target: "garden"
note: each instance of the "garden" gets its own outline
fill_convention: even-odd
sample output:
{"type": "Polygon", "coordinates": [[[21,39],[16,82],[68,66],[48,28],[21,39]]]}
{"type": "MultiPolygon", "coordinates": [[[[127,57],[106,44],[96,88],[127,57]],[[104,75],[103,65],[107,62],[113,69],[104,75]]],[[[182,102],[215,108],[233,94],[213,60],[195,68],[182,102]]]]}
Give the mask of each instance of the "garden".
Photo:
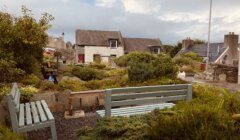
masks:
{"type": "MultiPolygon", "coordinates": [[[[47,31],[50,27],[50,22],[54,19],[51,15],[44,13],[39,20],[34,19],[31,11],[24,7],[22,9],[23,16],[16,17],[7,13],[0,12],[0,70],[1,74],[0,81],[0,111],[6,109],[6,102],[5,95],[9,93],[13,82],[17,82],[20,88],[21,97],[19,102],[23,103],[33,101],[33,97],[40,96],[44,94],[54,95],[54,100],[62,101],[65,96],[59,96],[67,91],[83,91],[124,87],[177,84],[182,84],[187,82],[177,78],[178,71],[184,71],[188,73],[198,73],[200,70],[200,64],[202,60],[199,56],[193,53],[182,54],[174,58],[171,55],[163,53],[157,55],[148,53],[133,52],[115,59],[116,67],[112,67],[107,64],[101,63],[95,63],[79,65],[65,65],[58,62],[52,62],[52,65],[57,68],[57,83],[45,79],[41,72],[41,68],[45,63],[46,59],[43,54],[43,49],[47,43],[47,31]]],[[[83,139],[168,139],[239,139],[239,123],[232,119],[232,115],[240,112],[240,99],[239,92],[231,93],[225,89],[208,85],[201,85],[195,84],[193,87],[193,100],[189,102],[177,102],[173,108],[162,110],[155,110],[150,113],[128,117],[106,117],[100,118],[92,108],[87,117],[78,119],[65,120],[63,114],[65,108],[61,111],[56,111],[53,109],[56,120],[57,131],[62,139],[76,138],[83,139]]],[[[5,114],[1,114],[0,119],[0,139],[10,140],[15,139],[43,139],[45,135],[48,135],[49,131],[29,133],[29,135],[13,133],[9,128],[9,121],[10,123],[9,113],[5,111],[5,114]],[[4,115],[8,117],[1,119],[4,115]]],[[[53,102],[51,97],[49,102],[53,102]]]]}

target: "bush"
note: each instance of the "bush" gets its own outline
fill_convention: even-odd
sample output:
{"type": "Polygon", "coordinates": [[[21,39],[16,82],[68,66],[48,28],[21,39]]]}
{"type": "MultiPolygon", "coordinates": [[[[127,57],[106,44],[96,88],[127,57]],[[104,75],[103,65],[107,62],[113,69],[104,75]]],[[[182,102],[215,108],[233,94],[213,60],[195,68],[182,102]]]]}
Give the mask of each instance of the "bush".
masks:
{"type": "Polygon", "coordinates": [[[21,87],[20,90],[21,95],[20,98],[20,102],[23,103],[29,102],[33,96],[33,94],[35,94],[39,92],[40,91],[36,88],[32,86],[27,86],[25,87],[21,87]]]}
{"type": "Polygon", "coordinates": [[[89,67],[92,68],[98,69],[102,69],[106,68],[106,65],[101,63],[90,63],[89,67]]]}
{"type": "Polygon", "coordinates": [[[176,65],[173,62],[170,56],[163,54],[158,55],[158,56],[151,60],[151,63],[147,63],[139,61],[138,63],[130,63],[129,66],[128,70],[129,80],[132,81],[142,82],[153,78],[167,77],[175,79],[177,74],[178,69],[176,65]]]}
{"type": "Polygon", "coordinates": [[[131,53],[124,55],[116,59],[115,58],[115,62],[118,66],[122,67],[126,67],[133,63],[151,63],[154,59],[155,61],[155,59],[154,55],[153,55],[149,53],[148,53],[132,52],[131,53]]]}
{"type": "Polygon", "coordinates": [[[21,79],[21,83],[23,83],[25,85],[30,85],[35,86],[39,85],[40,81],[41,81],[37,76],[33,74],[29,74],[29,75],[24,76],[22,80],[21,79]]]}
{"type": "Polygon", "coordinates": [[[209,140],[216,139],[239,139],[240,136],[238,127],[234,126],[234,122],[232,118],[232,113],[240,113],[240,93],[229,94],[231,93],[224,89],[207,85],[194,85],[193,88],[194,99],[189,102],[178,102],[173,108],[164,110],[155,110],[151,113],[147,114],[128,117],[106,117],[102,118],[98,121],[94,127],[90,128],[89,127],[83,128],[79,131],[80,138],[91,139],[161,139],[205,139],[209,140]]]}
{"type": "Polygon", "coordinates": [[[98,121],[94,128],[95,129],[88,128],[90,127],[85,127],[79,130],[78,134],[79,134],[81,140],[82,138],[89,139],[103,139],[101,140],[108,139],[143,139],[145,138],[147,134],[145,130],[148,126],[146,123],[143,123],[141,117],[129,117],[131,118],[125,117],[105,117],[98,121]]]}
{"type": "Polygon", "coordinates": [[[102,70],[101,72],[96,70],[92,68],[86,67],[74,67],[72,70],[72,74],[76,76],[82,80],[87,81],[93,80],[100,79],[104,78],[104,73],[102,70]]]}
{"type": "Polygon", "coordinates": [[[11,131],[11,130],[6,127],[2,125],[0,125],[0,140],[24,140],[25,139],[24,136],[18,133],[15,133],[11,131]]]}
{"type": "Polygon", "coordinates": [[[153,63],[154,71],[154,75],[157,77],[167,77],[175,79],[177,75],[178,69],[177,67],[173,62],[170,56],[163,54],[159,54],[155,61],[153,63]]]}
{"type": "Polygon", "coordinates": [[[65,80],[58,83],[60,84],[58,84],[61,90],[67,90],[76,91],[80,91],[87,90],[86,86],[85,88],[83,84],[84,83],[82,83],[77,80],[73,80],[67,79],[69,80],[65,80]]]}
{"type": "Polygon", "coordinates": [[[92,90],[100,89],[103,83],[101,81],[95,80],[91,80],[93,81],[89,81],[85,83],[84,82],[84,86],[89,89],[92,90]]]}
{"type": "Polygon", "coordinates": [[[154,78],[154,66],[153,68],[152,64],[142,63],[135,63],[131,64],[131,65],[128,70],[128,76],[130,81],[142,82],[147,80],[150,79],[154,78]]]}
{"type": "Polygon", "coordinates": [[[1,85],[0,83],[0,103],[1,101],[4,97],[5,95],[10,93],[11,90],[10,86],[6,85],[1,85]]]}
{"type": "Polygon", "coordinates": [[[46,91],[50,90],[55,91],[59,89],[59,86],[55,84],[54,83],[47,80],[45,80],[40,83],[40,88],[42,91],[46,91]]]}

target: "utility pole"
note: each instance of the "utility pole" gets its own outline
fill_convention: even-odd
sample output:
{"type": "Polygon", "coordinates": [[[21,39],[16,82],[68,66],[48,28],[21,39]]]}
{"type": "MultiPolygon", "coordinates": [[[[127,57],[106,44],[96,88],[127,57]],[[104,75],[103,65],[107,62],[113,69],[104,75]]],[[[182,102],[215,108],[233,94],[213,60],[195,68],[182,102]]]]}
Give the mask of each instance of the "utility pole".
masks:
{"type": "Polygon", "coordinates": [[[209,57],[210,53],[209,55],[210,51],[210,47],[211,33],[211,27],[212,13],[212,0],[210,0],[210,8],[209,17],[209,21],[208,36],[208,42],[207,46],[208,44],[207,49],[207,55],[206,68],[206,72],[208,72],[208,68],[210,57],[209,59],[210,55],[209,57]]]}

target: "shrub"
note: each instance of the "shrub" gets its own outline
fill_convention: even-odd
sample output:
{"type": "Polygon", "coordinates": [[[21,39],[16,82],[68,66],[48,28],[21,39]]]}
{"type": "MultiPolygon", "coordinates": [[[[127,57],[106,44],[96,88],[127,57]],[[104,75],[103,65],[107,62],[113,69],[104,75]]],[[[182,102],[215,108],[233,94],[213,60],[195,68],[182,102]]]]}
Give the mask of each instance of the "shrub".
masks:
{"type": "Polygon", "coordinates": [[[41,81],[40,85],[40,89],[43,91],[46,91],[51,90],[55,91],[59,89],[59,86],[55,84],[54,83],[47,80],[43,80],[45,81],[41,81]]]}
{"type": "Polygon", "coordinates": [[[128,76],[130,81],[142,82],[146,80],[150,79],[154,77],[154,69],[152,65],[153,64],[141,63],[132,63],[129,68],[128,71],[128,76]]]}
{"type": "Polygon", "coordinates": [[[29,74],[29,75],[24,76],[22,80],[21,79],[21,83],[25,84],[23,85],[28,85],[37,86],[40,82],[41,81],[37,76],[33,74],[29,74]]]}
{"type": "Polygon", "coordinates": [[[132,63],[150,63],[155,59],[154,55],[153,55],[149,53],[148,53],[132,52],[131,53],[124,55],[116,59],[115,58],[115,62],[118,66],[123,67],[129,66],[132,63]]]}
{"type": "Polygon", "coordinates": [[[240,93],[229,94],[231,93],[224,89],[207,85],[194,85],[193,88],[194,99],[189,102],[178,102],[173,108],[164,110],[155,110],[148,114],[134,116],[128,117],[106,117],[102,118],[97,122],[95,126],[91,128],[87,127],[81,129],[79,134],[80,138],[91,139],[161,139],[205,139],[209,140],[216,139],[239,139],[240,136],[238,127],[234,127],[234,122],[232,118],[232,113],[240,113],[240,93]]]}
{"type": "Polygon", "coordinates": [[[3,99],[6,94],[10,93],[11,89],[10,86],[6,85],[1,85],[0,83],[0,103],[2,99],[3,99]]]}
{"type": "Polygon", "coordinates": [[[155,61],[153,63],[154,71],[154,75],[157,77],[169,77],[175,79],[177,75],[178,69],[177,67],[173,62],[170,56],[163,54],[159,54],[155,61]]]}
{"type": "Polygon", "coordinates": [[[20,90],[21,95],[20,98],[20,102],[23,103],[29,102],[33,96],[33,94],[35,94],[39,92],[40,91],[36,88],[32,86],[27,86],[25,87],[21,87],[20,90]]]}
{"type": "Polygon", "coordinates": [[[102,69],[106,68],[106,65],[101,63],[90,63],[89,67],[92,68],[98,69],[102,69]]]}
{"type": "Polygon", "coordinates": [[[123,117],[105,117],[98,121],[94,128],[94,129],[87,127],[82,128],[78,133],[81,140],[84,136],[85,138],[94,139],[96,138],[101,139],[143,139],[147,134],[145,130],[148,126],[146,123],[142,122],[142,121],[141,117],[129,117],[131,118],[123,117]]]}
{"type": "Polygon", "coordinates": [[[73,80],[70,79],[66,80],[59,82],[59,86],[61,90],[67,90],[76,91],[80,91],[87,90],[86,86],[85,88],[83,84],[84,83],[77,81],[79,80],[73,80]]]}
{"type": "Polygon", "coordinates": [[[150,128],[148,130],[150,139],[157,139],[161,138],[166,139],[173,139],[177,138],[182,139],[221,139],[236,138],[240,135],[234,133],[234,126],[231,121],[231,117],[225,112],[214,108],[216,107],[211,107],[207,105],[202,105],[198,104],[196,105],[189,105],[183,108],[181,108],[182,112],[178,113],[168,114],[167,115],[162,113],[157,114],[155,113],[156,117],[153,118],[150,124],[150,128]]]}
{"type": "Polygon", "coordinates": [[[117,68],[119,69],[114,69],[107,71],[107,73],[109,77],[118,76],[123,76],[127,74],[128,73],[127,69],[123,69],[117,68]]]}
{"type": "Polygon", "coordinates": [[[104,74],[102,70],[101,72],[96,70],[92,68],[86,67],[74,67],[72,71],[72,74],[76,76],[82,80],[87,81],[99,79],[102,79],[104,76],[104,74]]]}
{"type": "Polygon", "coordinates": [[[15,133],[11,131],[11,130],[6,127],[2,125],[0,125],[0,140],[24,140],[25,139],[24,136],[18,133],[15,133]]]}
{"type": "Polygon", "coordinates": [[[85,83],[84,82],[84,86],[89,89],[92,90],[100,89],[103,83],[101,81],[95,80],[91,80],[93,81],[89,81],[85,83]]]}

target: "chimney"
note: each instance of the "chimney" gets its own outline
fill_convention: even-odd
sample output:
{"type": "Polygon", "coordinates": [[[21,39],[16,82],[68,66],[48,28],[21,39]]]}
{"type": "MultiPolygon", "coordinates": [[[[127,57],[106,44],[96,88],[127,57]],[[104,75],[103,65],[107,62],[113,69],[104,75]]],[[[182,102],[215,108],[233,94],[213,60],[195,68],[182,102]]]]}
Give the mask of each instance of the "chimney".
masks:
{"type": "Polygon", "coordinates": [[[228,48],[229,46],[229,49],[226,55],[227,55],[227,57],[226,64],[230,65],[234,65],[235,62],[235,65],[237,60],[238,62],[238,55],[239,55],[238,51],[238,47],[239,35],[235,35],[235,33],[233,32],[229,32],[229,34],[225,35],[224,38],[224,48],[228,48]]]}
{"type": "Polygon", "coordinates": [[[186,50],[188,47],[194,44],[194,41],[189,37],[185,38],[187,39],[182,40],[182,50],[186,50]]]}

